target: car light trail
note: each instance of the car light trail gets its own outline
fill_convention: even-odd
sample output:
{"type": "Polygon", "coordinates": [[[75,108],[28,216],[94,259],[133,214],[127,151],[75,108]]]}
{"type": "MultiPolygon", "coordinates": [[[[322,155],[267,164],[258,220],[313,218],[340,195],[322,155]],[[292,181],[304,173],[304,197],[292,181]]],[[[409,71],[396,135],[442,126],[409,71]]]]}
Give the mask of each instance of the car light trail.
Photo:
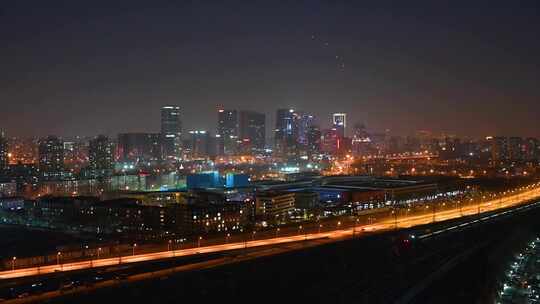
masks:
{"type": "MultiPolygon", "coordinates": [[[[469,215],[477,215],[480,208],[482,213],[515,206],[531,200],[540,196],[540,189],[533,189],[501,199],[486,202],[477,205],[438,211],[434,213],[419,215],[412,215],[403,217],[398,220],[386,219],[375,224],[339,229],[317,233],[311,233],[240,242],[230,243],[178,250],[166,251],[125,256],[59,264],[17,269],[0,272],[0,279],[8,279],[40,275],[68,271],[87,269],[140,262],[151,261],[170,258],[194,255],[204,253],[212,253],[274,245],[320,239],[341,239],[350,237],[356,233],[389,230],[433,223],[434,214],[439,221],[453,219],[469,215]]],[[[459,225],[461,227],[488,219],[499,215],[490,215],[459,225]]],[[[420,239],[456,228],[455,226],[417,237],[420,239]]],[[[514,209],[501,212],[500,214],[508,214],[523,209],[527,206],[521,206],[514,209]]],[[[538,201],[530,205],[539,205],[538,201]]]]}

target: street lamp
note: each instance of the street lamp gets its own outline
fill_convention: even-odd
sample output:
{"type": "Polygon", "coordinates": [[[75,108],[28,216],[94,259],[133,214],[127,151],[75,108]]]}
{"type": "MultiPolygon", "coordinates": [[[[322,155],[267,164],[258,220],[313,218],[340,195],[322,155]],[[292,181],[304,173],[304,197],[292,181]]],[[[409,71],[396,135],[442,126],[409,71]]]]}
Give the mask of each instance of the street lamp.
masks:
{"type": "Polygon", "coordinates": [[[227,233],[226,238],[226,243],[228,243],[229,242],[230,234],[231,233],[227,233]]]}
{"type": "Polygon", "coordinates": [[[321,232],[321,228],[324,226],[321,224],[320,224],[318,226],[318,234],[322,233],[321,232]]]}
{"type": "Polygon", "coordinates": [[[278,228],[280,227],[276,228],[275,237],[277,238],[279,234],[280,228],[278,228]]]}
{"type": "Polygon", "coordinates": [[[397,212],[395,208],[394,208],[391,213],[392,213],[392,214],[394,218],[394,229],[397,229],[398,228],[397,223],[397,212]]]}
{"type": "Polygon", "coordinates": [[[202,236],[199,236],[198,239],[198,249],[201,245],[202,236]]]}
{"type": "Polygon", "coordinates": [[[182,249],[182,245],[185,239],[182,238],[178,240],[180,242],[179,249],[182,249]]]}
{"type": "Polygon", "coordinates": [[[359,220],[360,219],[356,218],[355,223],[353,227],[353,239],[355,236],[356,230],[359,220]]]}
{"type": "Polygon", "coordinates": [[[60,265],[60,262],[61,252],[57,252],[57,265],[60,265]]]}
{"type": "Polygon", "coordinates": [[[12,259],[12,271],[14,271],[15,267],[15,262],[17,258],[14,256],[12,259]]]}
{"type": "Polygon", "coordinates": [[[102,250],[102,249],[100,246],[97,251],[97,257],[98,261],[100,258],[100,254],[102,250]]]}
{"type": "Polygon", "coordinates": [[[135,253],[135,249],[137,246],[137,245],[135,242],[132,247],[132,254],[134,257],[135,253]]]}

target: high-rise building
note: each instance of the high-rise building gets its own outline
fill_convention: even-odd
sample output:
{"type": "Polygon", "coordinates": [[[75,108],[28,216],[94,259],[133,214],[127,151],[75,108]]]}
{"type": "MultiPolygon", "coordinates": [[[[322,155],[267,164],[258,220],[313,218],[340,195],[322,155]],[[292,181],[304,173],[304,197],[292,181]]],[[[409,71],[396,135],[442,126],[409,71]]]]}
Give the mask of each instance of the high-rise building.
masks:
{"type": "Polygon", "coordinates": [[[524,150],[523,152],[524,147],[523,140],[521,137],[510,137],[508,140],[508,155],[510,160],[522,160],[523,158],[524,150]]]}
{"type": "Polygon", "coordinates": [[[241,111],[240,114],[240,129],[239,127],[240,138],[243,147],[247,147],[243,152],[250,152],[254,150],[263,150],[265,147],[266,127],[265,122],[266,118],[265,114],[252,111],[241,111]]]}
{"type": "Polygon", "coordinates": [[[190,153],[192,158],[204,158],[210,156],[212,153],[212,140],[208,131],[202,130],[194,130],[189,132],[190,136],[189,147],[190,153]]]}
{"type": "Polygon", "coordinates": [[[164,155],[168,158],[176,158],[180,156],[181,142],[182,128],[180,116],[180,109],[178,106],[170,105],[166,105],[161,108],[161,132],[163,148],[164,155]]]}
{"type": "Polygon", "coordinates": [[[5,135],[4,131],[0,130],[0,176],[4,173],[7,168],[9,163],[8,154],[8,141],[5,135]]]}
{"type": "Polygon", "coordinates": [[[490,137],[491,144],[491,148],[492,160],[496,162],[504,161],[509,159],[509,151],[508,138],[504,137],[490,137]]]}
{"type": "Polygon", "coordinates": [[[113,171],[114,164],[114,160],[113,145],[109,139],[109,138],[103,135],[100,135],[90,140],[89,145],[89,166],[90,174],[94,177],[105,177],[111,175],[113,171]]]}
{"type": "Polygon", "coordinates": [[[313,124],[314,120],[314,116],[303,112],[296,112],[294,118],[294,123],[293,134],[295,134],[295,138],[300,147],[307,147],[308,143],[308,135],[310,128],[313,124]]]}
{"type": "Polygon", "coordinates": [[[38,152],[39,158],[39,167],[40,175],[43,180],[61,180],[65,176],[64,163],[64,146],[62,141],[58,138],[54,136],[49,136],[39,140],[38,152]]]}
{"type": "Polygon", "coordinates": [[[293,109],[278,109],[276,117],[275,142],[275,148],[277,153],[288,157],[295,157],[306,154],[308,150],[310,127],[313,125],[314,119],[313,115],[300,111],[296,111],[293,109]]]}
{"type": "Polygon", "coordinates": [[[344,138],[346,135],[346,128],[347,124],[346,113],[334,113],[332,116],[332,122],[333,128],[335,128],[339,137],[344,138]]]}
{"type": "Polygon", "coordinates": [[[319,153],[321,149],[321,137],[322,135],[319,126],[313,125],[312,124],[309,128],[308,133],[308,153],[311,155],[319,153]]]}
{"type": "Polygon", "coordinates": [[[294,123],[295,109],[278,109],[276,113],[276,125],[274,137],[275,141],[275,150],[280,154],[285,154],[288,147],[295,144],[294,133],[294,123]]]}
{"type": "Polygon", "coordinates": [[[332,129],[327,129],[322,132],[321,149],[321,151],[329,154],[333,154],[333,155],[337,154],[340,148],[340,137],[338,132],[336,128],[330,128],[332,129]]]}
{"type": "Polygon", "coordinates": [[[219,137],[221,142],[220,149],[219,153],[225,155],[233,155],[237,153],[237,150],[239,138],[238,129],[239,129],[238,112],[235,110],[230,110],[218,109],[218,119],[217,134],[219,137]]]}
{"type": "Polygon", "coordinates": [[[162,160],[163,150],[161,139],[162,139],[161,134],[155,133],[124,133],[118,135],[118,140],[117,153],[118,159],[122,162],[126,162],[134,164],[153,162],[156,162],[162,160]]]}

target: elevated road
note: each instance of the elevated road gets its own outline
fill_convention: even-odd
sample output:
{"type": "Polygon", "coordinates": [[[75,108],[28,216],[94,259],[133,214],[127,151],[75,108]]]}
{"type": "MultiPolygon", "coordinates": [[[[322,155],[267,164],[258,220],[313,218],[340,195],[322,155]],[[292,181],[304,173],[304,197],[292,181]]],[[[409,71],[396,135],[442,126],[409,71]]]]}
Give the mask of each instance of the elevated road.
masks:
{"type": "Polygon", "coordinates": [[[16,269],[0,272],[0,279],[10,279],[35,276],[54,273],[88,269],[117,265],[159,260],[200,254],[221,252],[262,247],[321,239],[332,241],[358,236],[370,232],[406,228],[453,219],[465,216],[476,215],[501,209],[506,209],[529,203],[540,196],[540,188],[529,187],[517,193],[511,193],[507,196],[495,199],[489,199],[475,205],[459,206],[448,209],[416,215],[407,215],[396,218],[387,218],[371,224],[344,228],[337,227],[333,230],[317,233],[309,233],[256,240],[237,242],[177,250],[171,250],[109,258],[96,259],[53,265],[16,269]]]}

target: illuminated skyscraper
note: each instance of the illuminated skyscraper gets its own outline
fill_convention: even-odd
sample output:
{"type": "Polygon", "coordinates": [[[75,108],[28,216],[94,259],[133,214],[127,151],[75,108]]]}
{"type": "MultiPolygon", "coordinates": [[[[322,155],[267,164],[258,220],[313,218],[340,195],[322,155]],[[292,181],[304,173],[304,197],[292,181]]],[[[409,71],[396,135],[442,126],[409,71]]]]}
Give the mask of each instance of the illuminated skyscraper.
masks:
{"type": "Polygon", "coordinates": [[[247,151],[248,150],[263,150],[265,147],[266,126],[265,123],[266,118],[265,114],[260,113],[252,111],[240,111],[240,138],[243,147],[248,147],[247,151]]]}
{"type": "Polygon", "coordinates": [[[8,165],[8,141],[6,137],[4,132],[0,130],[0,176],[7,169],[8,165]]]}
{"type": "Polygon", "coordinates": [[[238,112],[235,110],[229,110],[219,109],[218,112],[218,119],[217,134],[219,137],[221,142],[219,154],[229,155],[233,155],[237,153],[238,142],[239,138],[238,133],[239,126],[238,117],[238,112]]]}
{"type": "Polygon", "coordinates": [[[295,116],[297,115],[294,109],[278,109],[276,113],[276,125],[274,137],[275,141],[275,150],[278,154],[283,155],[287,155],[291,154],[291,152],[296,150],[295,125],[295,116]]]}
{"type": "Polygon", "coordinates": [[[43,180],[61,180],[64,176],[64,149],[63,142],[55,136],[48,136],[48,137],[40,139],[38,148],[39,160],[39,167],[40,175],[43,180]]]}
{"type": "Polygon", "coordinates": [[[166,157],[171,158],[179,157],[180,153],[181,146],[181,142],[182,128],[180,116],[180,107],[172,105],[168,105],[161,108],[161,132],[163,148],[163,151],[166,157]]]}
{"type": "Polygon", "coordinates": [[[277,146],[281,145],[283,141],[287,138],[293,136],[293,118],[295,113],[294,109],[278,109],[276,113],[276,125],[274,137],[275,137],[276,145],[277,146]]]}
{"type": "Polygon", "coordinates": [[[89,141],[89,164],[90,174],[94,177],[105,177],[111,175],[113,170],[114,160],[113,145],[110,141],[108,137],[101,135],[89,141]]]}
{"type": "Polygon", "coordinates": [[[340,149],[340,144],[341,139],[336,128],[330,128],[332,129],[327,129],[322,131],[321,150],[322,152],[333,155],[336,155],[340,149]]]}
{"type": "Polygon", "coordinates": [[[319,126],[313,125],[312,124],[309,128],[308,133],[308,153],[311,155],[319,153],[321,148],[321,138],[322,134],[320,129],[319,126]]]}
{"type": "Polygon", "coordinates": [[[303,148],[303,147],[307,147],[309,141],[308,138],[308,134],[311,126],[313,125],[314,117],[313,115],[302,112],[296,112],[294,118],[293,124],[294,128],[293,134],[295,134],[295,139],[299,146],[303,148]]]}
{"type": "Polygon", "coordinates": [[[347,123],[346,118],[346,113],[334,113],[332,116],[332,124],[335,129],[336,129],[338,137],[344,138],[346,134],[346,127],[347,123]]]}
{"type": "Polygon", "coordinates": [[[275,140],[276,152],[284,156],[292,157],[305,155],[309,149],[309,133],[314,121],[314,116],[310,114],[300,111],[296,111],[293,109],[279,109],[277,112],[276,119],[275,140]]]}

